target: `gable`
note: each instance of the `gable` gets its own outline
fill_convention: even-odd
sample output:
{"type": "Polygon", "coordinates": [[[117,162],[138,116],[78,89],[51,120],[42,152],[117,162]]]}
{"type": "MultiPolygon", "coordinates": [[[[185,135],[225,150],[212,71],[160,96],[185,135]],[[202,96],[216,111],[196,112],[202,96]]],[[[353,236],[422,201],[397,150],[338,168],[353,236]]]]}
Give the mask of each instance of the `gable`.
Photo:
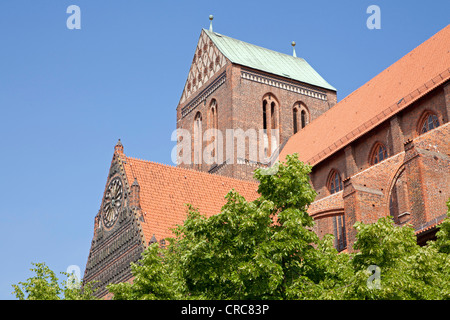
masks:
{"type": "Polygon", "coordinates": [[[171,166],[138,159],[127,156],[124,160],[124,169],[130,185],[135,178],[140,187],[140,193],[139,197],[142,220],[140,222],[147,245],[153,238],[157,241],[173,236],[171,229],[183,223],[187,216],[187,203],[198,209],[201,214],[208,216],[220,214],[222,206],[226,204],[225,196],[233,189],[243,196],[247,201],[252,201],[259,197],[258,190],[258,183],[241,180],[194,170],[171,166]]]}
{"type": "Polygon", "coordinates": [[[259,196],[257,192],[258,186],[257,182],[250,182],[202,172],[165,165],[126,156],[123,152],[123,147],[119,140],[114,153],[107,179],[99,211],[94,220],[94,233],[84,275],[84,282],[95,281],[96,296],[101,297],[107,294],[106,286],[110,283],[116,283],[130,280],[132,276],[130,263],[138,261],[146,247],[154,241],[162,242],[166,238],[173,236],[171,229],[183,223],[187,215],[187,204],[191,204],[203,214],[209,216],[220,213],[222,207],[226,202],[225,196],[230,190],[234,189],[250,202],[259,196]],[[117,209],[116,214],[112,219],[108,219],[111,206],[117,209]],[[120,185],[114,182],[120,180],[120,185]]]}
{"type": "Polygon", "coordinates": [[[208,36],[204,30],[202,30],[194,55],[188,76],[180,99],[180,103],[187,101],[192,96],[199,91],[199,89],[219,71],[227,62],[224,56],[213,42],[208,36]]]}
{"type": "Polygon", "coordinates": [[[132,277],[130,263],[138,261],[145,247],[144,236],[139,220],[139,212],[130,203],[130,188],[124,168],[122,159],[119,153],[115,152],[110,168],[105,189],[101,203],[100,209],[95,218],[94,225],[94,233],[86,265],[84,277],[84,281],[89,282],[93,281],[94,288],[98,290],[94,294],[98,297],[104,296],[107,292],[106,286],[111,283],[116,283],[128,280],[132,277]],[[115,206],[115,215],[111,215],[111,206],[115,206]],[[114,197],[115,203],[110,203],[114,197]],[[112,219],[107,219],[109,214],[112,219]]]}

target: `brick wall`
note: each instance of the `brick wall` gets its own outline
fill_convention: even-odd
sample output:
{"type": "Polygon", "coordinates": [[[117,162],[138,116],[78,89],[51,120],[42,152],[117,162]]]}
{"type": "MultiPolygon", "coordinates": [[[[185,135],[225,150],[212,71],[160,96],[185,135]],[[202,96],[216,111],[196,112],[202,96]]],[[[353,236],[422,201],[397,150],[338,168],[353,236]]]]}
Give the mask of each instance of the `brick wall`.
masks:
{"type": "MultiPolygon", "coordinates": [[[[190,100],[178,105],[177,110],[177,129],[188,129],[191,133],[191,159],[194,159],[194,120],[199,111],[202,116],[202,128],[203,132],[210,127],[211,119],[209,110],[213,99],[217,102],[218,129],[222,132],[223,140],[224,161],[228,160],[228,164],[213,172],[241,179],[251,180],[256,166],[239,163],[238,158],[238,145],[236,139],[234,143],[234,152],[232,156],[226,149],[226,129],[242,129],[244,133],[251,128],[257,131],[257,149],[258,161],[262,160],[259,151],[259,130],[263,128],[263,99],[268,100],[270,110],[270,102],[276,102],[275,116],[276,120],[276,127],[279,131],[279,144],[285,142],[293,133],[293,108],[295,104],[301,102],[309,112],[308,121],[312,121],[331,107],[336,104],[336,92],[315,87],[280,77],[259,72],[228,63],[197,92],[190,100]],[[202,95],[203,90],[208,90],[222,74],[226,73],[226,80],[186,115],[181,111],[198,97],[202,95]],[[274,87],[275,83],[287,83],[313,91],[322,93],[321,97],[314,97],[306,94],[302,94],[288,90],[286,86],[274,87]],[[242,76],[243,71],[255,74],[262,78],[271,80],[272,85],[248,79],[242,76]],[[322,98],[326,95],[326,99],[322,98]]],[[[199,165],[192,164],[190,165],[182,164],[179,166],[192,168],[203,171],[210,171],[214,166],[203,163],[199,165]]],[[[244,160],[249,160],[249,143],[247,138],[244,149],[245,153],[244,160]]],[[[203,148],[210,143],[203,142],[203,148]]]]}
{"type": "MultiPolygon", "coordinates": [[[[318,194],[316,200],[309,209],[312,215],[319,211],[325,212],[334,208],[333,204],[328,202],[336,195],[331,196],[327,184],[328,176],[333,169],[339,172],[344,183],[344,191],[339,193],[343,200],[345,216],[347,236],[350,247],[355,238],[356,233],[353,226],[356,221],[371,223],[384,216],[395,215],[398,224],[409,223],[417,230],[425,225],[429,225],[433,219],[440,219],[446,211],[446,202],[450,196],[449,177],[450,169],[450,145],[447,107],[449,100],[449,85],[439,87],[398,114],[392,117],[350,144],[315,166],[311,174],[311,182],[318,194]],[[439,127],[419,136],[418,123],[426,111],[431,111],[437,115],[440,123],[439,127]],[[377,141],[383,143],[388,149],[388,158],[374,165],[370,164],[369,154],[377,141]]],[[[316,231],[322,236],[326,233],[332,233],[331,218],[318,215],[316,222],[316,231]]]]}
{"type": "MultiPolygon", "coordinates": [[[[396,223],[411,223],[417,228],[442,215],[445,210],[445,201],[450,196],[448,178],[449,169],[448,123],[450,111],[450,85],[447,83],[435,89],[423,97],[316,165],[311,172],[311,184],[318,193],[316,200],[310,207],[310,213],[316,216],[316,230],[321,236],[332,231],[332,217],[344,213],[350,248],[355,235],[353,225],[356,221],[373,222],[382,216],[396,215],[396,223]],[[425,112],[432,112],[437,115],[440,127],[420,136],[419,123],[425,112]],[[336,170],[344,182],[344,190],[332,196],[327,184],[331,170],[336,170]],[[387,148],[388,158],[375,165],[371,164],[370,154],[378,142],[387,148]],[[341,202],[338,207],[332,202],[339,197],[341,202]]],[[[183,116],[182,111],[195,97],[177,107],[177,128],[187,129],[193,133],[194,119],[198,111],[202,114],[202,131],[211,127],[210,106],[213,99],[217,102],[218,120],[218,128],[223,134],[224,161],[229,160],[226,165],[187,165],[191,168],[246,180],[252,180],[253,172],[260,164],[248,164],[249,154],[248,138],[246,141],[244,159],[237,160],[237,145],[235,140],[233,155],[227,154],[225,129],[258,130],[263,129],[263,99],[267,100],[269,107],[271,102],[275,102],[276,127],[279,131],[279,144],[283,144],[294,133],[293,122],[293,106],[300,103],[309,111],[309,123],[336,104],[336,93],[229,63],[224,66],[199,90],[199,94],[213,85],[224,74],[227,79],[203,99],[189,114],[183,116]],[[289,90],[289,84],[299,86],[322,95],[302,94],[289,90]]],[[[193,144],[191,140],[191,153],[194,153],[193,144]]]]}
{"type": "Polygon", "coordinates": [[[424,134],[414,140],[415,147],[418,151],[421,160],[422,176],[422,187],[425,206],[426,217],[425,218],[426,222],[441,216],[446,210],[445,202],[449,199],[450,195],[450,131],[450,124],[446,123],[440,127],[424,134]]]}
{"type": "Polygon", "coordinates": [[[315,201],[310,205],[308,209],[308,213],[312,216],[315,222],[314,230],[318,235],[320,239],[326,234],[334,234],[333,223],[333,216],[344,214],[344,204],[341,191],[326,197],[320,200],[315,201]]]}

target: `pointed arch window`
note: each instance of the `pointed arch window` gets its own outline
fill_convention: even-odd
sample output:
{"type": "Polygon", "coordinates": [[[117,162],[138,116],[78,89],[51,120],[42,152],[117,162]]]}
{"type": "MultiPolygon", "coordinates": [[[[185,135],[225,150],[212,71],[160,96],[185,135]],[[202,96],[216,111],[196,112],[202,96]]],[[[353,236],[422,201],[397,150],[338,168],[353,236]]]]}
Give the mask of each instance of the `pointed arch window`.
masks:
{"type": "Polygon", "coordinates": [[[433,129],[438,127],[440,124],[437,115],[431,112],[426,112],[422,117],[420,122],[419,125],[419,134],[422,134],[427,132],[433,129]]]}
{"type": "Polygon", "coordinates": [[[310,115],[308,110],[306,106],[303,102],[297,102],[294,104],[293,111],[293,118],[294,134],[299,131],[298,130],[302,129],[309,123],[310,119],[310,115]]]}
{"type": "Polygon", "coordinates": [[[295,106],[293,109],[293,128],[294,134],[298,132],[298,110],[295,106]]]}
{"type": "Polygon", "coordinates": [[[218,109],[217,102],[214,98],[211,102],[210,107],[210,127],[213,129],[218,129],[218,109]]]}
{"type": "MultiPolygon", "coordinates": [[[[267,99],[263,99],[263,128],[264,130],[273,129],[277,129],[278,127],[277,111],[278,105],[279,104],[274,101],[270,102],[270,105],[267,99]]],[[[271,96],[269,95],[268,96],[270,101],[271,96]]],[[[274,100],[273,97],[272,100],[274,100]]]]}
{"type": "Polygon", "coordinates": [[[272,102],[271,105],[271,111],[270,115],[271,119],[271,129],[275,129],[279,126],[277,124],[276,111],[276,107],[275,102],[272,102]]]}
{"type": "Polygon", "coordinates": [[[342,213],[342,215],[338,215],[333,217],[333,226],[335,238],[335,247],[339,252],[347,248],[346,236],[345,225],[345,217],[342,213]]]}
{"type": "Polygon", "coordinates": [[[212,151],[212,156],[216,158],[216,153],[218,146],[218,142],[216,138],[217,137],[218,123],[218,109],[217,102],[214,98],[211,102],[210,107],[210,117],[209,121],[210,123],[209,127],[214,130],[214,134],[211,141],[212,142],[214,143],[214,148],[212,151]]]}
{"type": "Polygon", "coordinates": [[[263,129],[266,130],[267,130],[267,102],[265,99],[263,102],[263,129]]]}
{"type": "Polygon", "coordinates": [[[277,150],[279,142],[279,129],[278,131],[279,123],[279,103],[275,96],[270,93],[268,93],[263,96],[262,102],[263,120],[263,128],[264,134],[261,142],[264,152],[264,157],[266,158],[270,157],[275,150],[277,150]]]}
{"type": "Polygon", "coordinates": [[[301,127],[304,128],[306,126],[307,122],[307,118],[306,111],[303,109],[301,112],[301,127]]]}
{"type": "Polygon", "coordinates": [[[194,159],[193,163],[199,166],[200,166],[202,161],[202,140],[203,136],[202,125],[202,114],[198,111],[194,119],[194,131],[193,142],[193,146],[194,154],[193,152],[194,159]]]}
{"type": "Polygon", "coordinates": [[[378,163],[384,160],[388,157],[388,154],[387,149],[385,145],[381,143],[376,143],[372,149],[372,151],[370,155],[370,164],[373,165],[378,163]]]}
{"type": "Polygon", "coordinates": [[[342,180],[338,171],[333,169],[330,173],[329,175],[328,182],[328,188],[331,194],[333,194],[343,190],[343,185],[342,180]]]}
{"type": "Polygon", "coordinates": [[[396,176],[393,181],[392,187],[390,192],[389,201],[389,211],[393,219],[396,224],[401,224],[405,223],[409,221],[411,217],[410,212],[410,204],[408,188],[408,183],[404,167],[403,167],[396,176]]]}

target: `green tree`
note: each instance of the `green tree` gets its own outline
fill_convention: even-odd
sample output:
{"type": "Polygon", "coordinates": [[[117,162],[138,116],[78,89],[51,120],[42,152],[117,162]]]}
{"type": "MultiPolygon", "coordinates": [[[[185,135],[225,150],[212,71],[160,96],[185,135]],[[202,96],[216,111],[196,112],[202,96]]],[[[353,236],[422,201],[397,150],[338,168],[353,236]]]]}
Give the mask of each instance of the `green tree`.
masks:
{"type": "MultiPolygon", "coordinates": [[[[407,300],[418,299],[422,300],[435,299],[450,299],[450,254],[438,251],[441,247],[436,243],[448,243],[448,233],[438,233],[438,240],[422,247],[418,245],[412,226],[396,226],[390,217],[385,217],[372,224],[355,223],[358,232],[354,246],[357,251],[351,258],[351,264],[355,274],[348,279],[349,283],[344,289],[341,296],[344,299],[378,299],[407,300]],[[380,272],[378,286],[372,281],[369,285],[368,280],[373,280],[369,266],[376,266],[380,272]]],[[[449,218],[443,222],[443,227],[448,228],[449,218]]]]}
{"type": "MultiPolygon", "coordinates": [[[[412,226],[397,226],[390,217],[381,218],[377,222],[369,224],[358,222],[354,225],[357,231],[354,253],[340,253],[333,247],[334,237],[326,234],[321,240],[313,230],[314,222],[306,211],[316,195],[310,184],[309,177],[311,167],[300,162],[295,155],[291,155],[269,174],[263,169],[256,170],[255,176],[260,182],[258,191],[261,197],[250,203],[232,189],[226,196],[226,203],[219,214],[208,218],[189,205],[186,221],[174,229],[174,238],[168,239],[169,245],[163,249],[156,244],[151,245],[144,251],[140,260],[130,266],[134,277],[132,283],[111,284],[107,287],[115,299],[359,299],[450,299],[450,199],[448,205],[448,217],[438,227],[437,240],[429,242],[426,246],[419,246],[412,226]],[[373,270],[378,270],[379,274],[372,274],[373,270]]],[[[43,263],[38,263],[33,270],[37,275],[14,286],[14,293],[18,299],[93,299],[92,284],[86,284],[81,288],[60,284],[54,273],[43,263]]]]}
{"type": "Polygon", "coordinates": [[[433,245],[439,252],[444,253],[450,254],[450,198],[447,202],[447,209],[448,207],[447,215],[447,219],[444,220],[443,223],[438,226],[439,230],[437,233],[437,239],[436,241],[433,245]]]}
{"type": "Polygon", "coordinates": [[[146,250],[140,263],[132,265],[132,270],[135,277],[133,284],[126,283],[107,286],[116,299],[168,299],[172,298],[195,299],[282,299],[315,298],[343,282],[348,271],[348,257],[339,255],[333,247],[329,237],[321,241],[313,230],[314,222],[307,212],[308,205],[314,200],[316,194],[308,180],[311,167],[302,163],[294,156],[288,156],[285,163],[281,163],[274,174],[269,175],[262,169],[256,170],[255,176],[260,182],[258,191],[260,196],[256,201],[248,202],[232,189],[226,196],[226,203],[219,214],[207,218],[190,206],[187,218],[183,224],[174,229],[175,238],[169,239],[168,249],[158,250],[156,244],[146,250]]]}
{"type": "Polygon", "coordinates": [[[183,284],[180,280],[181,279],[176,273],[179,269],[175,264],[168,261],[170,254],[165,254],[165,258],[161,253],[157,243],[153,243],[143,252],[139,263],[131,263],[131,269],[134,276],[133,283],[126,282],[115,284],[110,284],[108,287],[110,291],[114,293],[114,299],[119,300],[132,300],[183,299],[182,291],[184,293],[183,284]]]}
{"type": "Polygon", "coordinates": [[[17,284],[12,285],[14,289],[13,293],[17,299],[22,300],[91,300],[96,298],[93,295],[94,291],[91,282],[82,286],[75,283],[76,280],[68,274],[64,272],[61,273],[67,276],[67,281],[65,281],[61,284],[55,273],[44,263],[33,263],[31,264],[36,267],[29,269],[36,274],[32,277],[28,278],[26,282],[20,282],[17,284]]]}
{"type": "Polygon", "coordinates": [[[232,189],[226,196],[227,201],[220,213],[208,218],[189,205],[185,222],[173,230],[175,235],[164,250],[156,244],[149,246],[138,263],[132,265],[134,282],[109,285],[108,289],[114,294],[114,299],[450,299],[450,262],[449,258],[450,238],[450,201],[449,206],[449,217],[439,226],[437,241],[420,248],[412,226],[396,226],[391,218],[382,218],[373,224],[355,223],[357,234],[353,253],[338,253],[333,246],[334,237],[328,234],[320,240],[313,230],[314,222],[306,210],[316,195],[309,182],[310,166],[304,164],[294,154],[269,173],[263,169],[256,170],[255,176],[260,182],[258,191],[261,197],[250,203],[232,189]],[[373,277],[371,268],[380,271],[379,282],[370,282],[373,277]]]}

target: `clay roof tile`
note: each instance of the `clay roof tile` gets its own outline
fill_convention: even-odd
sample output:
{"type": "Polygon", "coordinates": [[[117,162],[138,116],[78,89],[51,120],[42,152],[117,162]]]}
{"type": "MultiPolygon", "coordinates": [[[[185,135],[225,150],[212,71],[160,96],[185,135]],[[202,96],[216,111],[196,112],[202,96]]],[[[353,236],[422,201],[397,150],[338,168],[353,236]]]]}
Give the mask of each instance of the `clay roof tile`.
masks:
{"type": "Polygon", "coordinates": [[[450,79],[450,24],[386,69],[317,118],[290,138],[280,153],[280,159],[284,159],[289,154],[298,153],[300,160],[314,165],[325,159],[359,137],[404,108],[434,88],[450,79]]]}
{"type": "Polygon", "coordinates": [[[208,173],[161,164],[129,157],[125,157],[123,164],[129,185],[133,185],[135,177],[139,181],[140,191],[140,201],[141,209],[145,213],[144,220],[141,224],[147,244],[152,238],[161,239],[173,236],[171,229],[178,224],[182,224],[187,215],[187,204],[191,204],[194,208],[198,208],[199,212],[208,216],[220,213],[222,207],[226,202],[225,196],[232,188],[240,193],[247,201],[251,201],[259,197],[257,190],[258,186],[257,182],[251,182],[208,173]]]}

